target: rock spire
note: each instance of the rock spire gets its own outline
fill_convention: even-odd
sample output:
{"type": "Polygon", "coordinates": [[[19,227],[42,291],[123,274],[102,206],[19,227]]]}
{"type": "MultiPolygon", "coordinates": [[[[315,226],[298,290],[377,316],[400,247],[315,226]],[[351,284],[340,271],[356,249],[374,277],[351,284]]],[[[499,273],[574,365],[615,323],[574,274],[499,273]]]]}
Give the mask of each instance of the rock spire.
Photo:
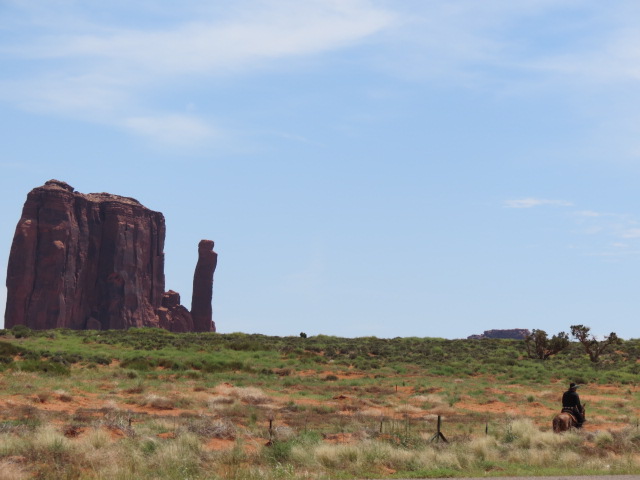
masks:
{"type": "Polygon", "coordinates": [[[213,251],[214,241],[210,240],[200,240],[198,247],[198,259],[194,273],[191,310],[195,331],[215,331],[215,325],[212,319],[212,299],[213,277],[217,264],[217,253],[213,251]]]}

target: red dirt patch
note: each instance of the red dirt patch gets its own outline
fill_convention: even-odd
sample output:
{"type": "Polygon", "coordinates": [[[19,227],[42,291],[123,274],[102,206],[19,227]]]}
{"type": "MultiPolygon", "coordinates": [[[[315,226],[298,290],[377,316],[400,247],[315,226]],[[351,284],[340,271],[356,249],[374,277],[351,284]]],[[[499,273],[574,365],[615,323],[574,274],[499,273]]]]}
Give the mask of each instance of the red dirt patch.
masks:
{"type": "Polygon", "coordinates": [[[236,445],[235,440],[213,438],[206,443],[204,447],[205,450],[213,451],[217,451],[230,450],[236,445]]]}

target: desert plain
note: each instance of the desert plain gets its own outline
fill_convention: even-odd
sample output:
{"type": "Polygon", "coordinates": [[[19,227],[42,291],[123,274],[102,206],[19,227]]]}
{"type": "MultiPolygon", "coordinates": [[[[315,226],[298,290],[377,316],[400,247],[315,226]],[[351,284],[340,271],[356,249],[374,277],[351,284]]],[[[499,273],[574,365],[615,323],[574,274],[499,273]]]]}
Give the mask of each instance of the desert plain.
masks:
{"type": "Polygon", "coordinates": [[[239,334],[177,334],[155,329],[132,329],[128,331],[33,331],[21,328],[1,331],[0,342],[0,479],[45,478],[237,478],[419,478],[523,475],[640,474],[640,397],[638,383],[638,340],[624,341],[597,363],[590,362],[578,344],[544,361],[530,358],[521,340],[455,340],[410,338],[382,339],[371,337],[348,339],[320,335],[281,337],[239,334]],[[570,380],[582,384],[579,391],[589,419],[582,430],[554,435],[550,421],[560,409],[560,398],[570,380]]]}

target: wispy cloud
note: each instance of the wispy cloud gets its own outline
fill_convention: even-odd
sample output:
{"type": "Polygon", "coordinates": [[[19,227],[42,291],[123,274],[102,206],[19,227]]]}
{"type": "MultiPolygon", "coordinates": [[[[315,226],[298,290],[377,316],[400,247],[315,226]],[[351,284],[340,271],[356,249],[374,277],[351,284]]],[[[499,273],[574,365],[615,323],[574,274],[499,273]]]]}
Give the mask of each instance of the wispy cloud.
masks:
{"type": "Polygon", "coordinates": [[[640,238],[640,225],[636,217],[630,214],[625,214],[606,212],[598,212],[590,210],[578,210],[571,212],[576,225],[579,227],[578,232],[588,235],[602,235],[612,240],[611,246],[621,247],[627,245],[627,242],[621,240],[640,238]]]}
{"type": "Polygon", "coordinates": [[[579,79],[593,83],[604,83],[634,81],[640,80],[640,33],[634,24],[628,21],[640,15],[640,10],[638,8],[628,20],[619,19],[615,28],[610,29],[603,37],[600,44],[589,49],[583,49],[575,51],[562,51],[546,55],[530,62],[529,67],[564,76],[573,79],[579,79]]]}
{"type": "MultiPolygon", "coordinates": [[[[191,78],[235,74],[263,68],[282,59],[312,55],[353,45],[387,28],[396,21],[393,14],[367,0],[313,0],[302,2],[290,0],[243,1],[224,12],[204,9],[189,1],[181,5],[181,17],[173,22],[160,4],[145,4],[149,12],[140,12],[137,6],[124,7],[117,1],[112,8],[125,16],[127,8],[142,16],[152,14],[163,17],[164,21],[152,24],[122,22],[122,15],[109,22],[99,9],[80,11],[78,5],[56,3],[58,11],[47,7],[45,2],[13,2],[13,19],[30,35],[21,35],[19,41],[0,43],[0,56],[6,65],[10,62],[30,63],[29,74],[2,75],[0,99],[33,111],[76,116],[80,118],[126,126],[133,132],[166,140],[167,131],[183,131],[190,138],[205,137],[212,128],[204,124],[204,120],[159,112],[154,119],[147,111],[142,119],[138,113],[142,95],[191,78]],[[48,14],[53,14],[55,21],[46,19],[48,14]],[[162,125],[178,126],[177,130],[162,125]]],[[[174,4],[163,8],[175,12],[174,4]]]]}
{"type": "Polygon", "coordinates": [[[604,215],[601,213],[589,210],[580,210],[582,211],[578,211],[574,212],[575,215],[580,217],[593,218],[601,217],[604,215]]]}
{"type": "Polygon", "coordinates": [[[528,197],[526,198],[505,201],[504,206],[508,208],[523,209],[545,206],[552,206],[563,207],[562,218],[566,220],[567,233],[589,240],[579,242],[575,241],[569,248],[581,251],[586,255],[593,256],[600,256],[610,258],[640,254],[640,221],[634,214],[616,213],[576,208],[572,202],[528,197]]]}
{"type": "Polygon", "coordinates": [[[408,18],[394,39],[405,46],[397,55],[387,60],[389,65],[410,76],[444,77],[448,80],[470,84],[535,82],[557,86],[557,81],[563,76],[575,89],[577,81],[582,85],[640,78],[640,53],[637,23],[640,7],[633,0],[622,0],[614,6],[595,1],[565,0],[489,0],[481,2],[474,0],[459,0],[448,2],[411,2],[394,6],[408,18]]]}
{"type": "Polygon", "coordinates": [[[620,235],[622,238],[629,239],[640,238],[640,228],[626,228],[628,229],[623,229],[620,235]]]}
{"type": "Polygon", "coordinates": [[[602,213],[590,211],[585,216],[585,211],[575,211],[573,217],[577,223],[575,233],[588,236],[595,240],[589,242],[590,247],[584,247],[588,255],[599,256],[610,258],[635,256],[640,253],[640,223],[636,216],[630,214],[602,213]]]}
{"type": "Polygon", "coordinates": [[[544,206],[569,207],[573,205],[572,203],[567,201],[561,200],[545,199],[541,198],[527,197],[528,198],[506,200],[503,205],[508,208],[531,208],[544,206]]]}
{"type": "MultiPolygon", "coordinates": [[[[184,87],[187,83],[290,66],[296,59],[338,50],[376,39],[376,48],[371,50],[369,60],[388,72],[404,77],[442,79],[448,85],[501,85],[494,91],[504,93],[532,83],[557,90],[560,84],[569,92],[582,86],[640,79],[640,35],[634,22],[640,12],[636,2],[623,0],[614,6],[595,1],[563,0],[460,0],[445,2],[430,0],[387,1],[381,0],[237,0],[233,5],[185,0],[177,8],[174,3],[110,1],[108,8],[91,2],[6,0],[0,26],[7,34],[0,38],[0,60],[4,63],[0,80],[0,99],[25,109],[117,125],[131,125],[132,133],[148,131],[126,121],[130,117],[152,116],[158,92],[184,87]],[[591,43],[585,42],[583,32],[590,32],[591,43]],[[552,38],[554,48],[544,48],[552,38]]],[[[637,107],[623,120],[613,126],[637,124],[637,107]]],[[[158,123],[168,116],[185,112],[157,111],[158,123]]],[[[624,148],[637,156],[637,145],[624,148]]],[[[192,122],[206,122],[205,117],[193,118],[192,122]]]]}
{"type": "Polygon", "coordinates": [[[96,29],[98,33],[88,32],[72,35],[59,35],[12,49],[18,55],[39,59],[83,59],[97,63],[108,62],[110,67],[121,67],[120,75],[128,75],[132,79],[159,74],[174,76],[197,73],[225,73],[228,68],[252,69],[260,66],[261,60],[312,54],[350,45],[389,26],[394,17],[391,13],[373,7],[369,2],[346,0],[342,2],[311,1],[305,2],[254,2],[254,8],[236,18],[221,23],[216,19],[200,19],[155,30],[127,29],[104,26],[96,29]]]}
{"type": "Polygon", "coordinates": [[[194,117],[185,115],[168,115],[164,116],[136,117],[124,119],[123,126],[140,135],[153,139],[162,139],[162,142],[174,146],[188,146],[214,137],[218,134],[208,123],[201,121],[194,117]]]}

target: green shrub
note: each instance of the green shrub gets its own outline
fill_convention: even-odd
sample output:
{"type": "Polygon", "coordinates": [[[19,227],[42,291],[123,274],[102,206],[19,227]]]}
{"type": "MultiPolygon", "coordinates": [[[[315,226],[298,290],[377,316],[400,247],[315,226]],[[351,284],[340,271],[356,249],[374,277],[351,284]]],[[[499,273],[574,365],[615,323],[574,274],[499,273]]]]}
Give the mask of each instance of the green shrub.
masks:
{"type": "Polygon", "coordinates": [[[121,368],[129,369],[133,370],[142,371],[147,371],[156,367],[156,363],[150,359],[145,357],[133,357],[135,358],[128,359],[121,362],[121,368]]]}
{"type": "Polygon", "coordinates": [[[33,332],[31,329],[24,325],[16,325],[11,328],[11,332],[14,337],[17,338],[27,338],[31,336],[33,332]]]}
{"type": "Polygon", "coordinates": [[[243,362],[234,360],[232,361],[227,361],[217,360],[219,361],[204,360],[202,363],[202,370],[205,372],[210,373],[230,371],[241,370],[251,370],[247,368],[243,362]]]}
{"type": "Polygon", "coordinates": [[[25,350],[8,342],[0,341],[0,363],[10,363],[13,361],[13,357],[22,353],[25,350]]]}
{"type": "Polygon", "coordinates": [[[243,341],[241,342],[235,342],[228,344],[227,348],[238,351],[259,351],[264,349],[261,344],[257,342],[253,341],[243,341]]]}
{"type": "Polygon", "coordinates": [[[185,370],[185,365],[182,363],[175,361],[171,359],[163,358],[162,358],[157,361],[157,366],[164,368],[170,369],[175,371],[184,370],[185,370]]]}
{"type": "Polygon", "coordinates": [[[14,363],[14,369],[29,372],[37,372],[55,376],[65,376],[70,374],[70,369],[62,363],[49,360],[42,361],[40,360],[34,360],[30,359],[14,363]]]}
{"type": "Polygon", "coordinates": [[[88,356],[87,360],[96,364],[105,365],[109,365],[112,363],[112,359],[106,356],[100,355],[93,355],[89,357],[88,356]]]}

